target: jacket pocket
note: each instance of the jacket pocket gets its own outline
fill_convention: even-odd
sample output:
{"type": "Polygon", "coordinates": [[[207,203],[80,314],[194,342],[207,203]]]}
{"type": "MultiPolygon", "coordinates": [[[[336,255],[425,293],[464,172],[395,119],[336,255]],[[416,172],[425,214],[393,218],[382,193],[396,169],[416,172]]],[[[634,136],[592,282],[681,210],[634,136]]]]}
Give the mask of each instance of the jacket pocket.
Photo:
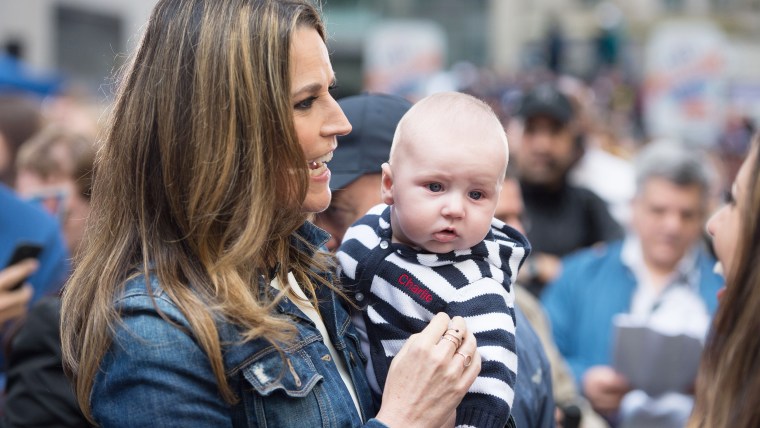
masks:
{"type": "Polygon", "coordinates": [[[268,396],[275,391],[281,391],[291,397],[304,397],[308,395],[316,384],[324,378],[316,370],[306,354],[296,353],[282,355],[276,352],[272,352],[267,355],[254,361],[243,369],[243,375],[257,393],[263,396],[268,396]]]}
{"type": "Polygon", "coordinates": [[[244,387],[242,396],[249,427],[268,428],[336,427],[349,425],[336,422],[336,412],[333,408],[332,397],[326,392],[328,379],[319,372],[304,349],[282,355],[276,352],[271,352],[266,355],[256,359],[242,369],[244,382],[251,386],[244,387]]]}

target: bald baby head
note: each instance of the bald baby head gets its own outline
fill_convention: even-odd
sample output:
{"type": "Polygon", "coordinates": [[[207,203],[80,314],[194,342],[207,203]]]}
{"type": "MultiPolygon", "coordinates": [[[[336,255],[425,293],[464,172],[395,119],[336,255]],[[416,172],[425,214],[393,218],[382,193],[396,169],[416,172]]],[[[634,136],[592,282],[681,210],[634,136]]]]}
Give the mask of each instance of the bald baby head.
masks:
{"type": "Polygon", "coordinates": [[[490,228],[508,162],[508,151],[506,135],[500,122],[489,106],[476,98],[462,93],[448,92],[429,96],[416,103],[402,118],[395,133],[389,162],[383,165],[381,191],[384,203],[391,205],[391,226],[395,240],[438,253],[469,248],[483,239],[490,228]]]}
{"type": "Polygon", "coordinates": [[[474,152],[495,160],[493,167],[501,167],[504,176],[508,160],[508,152],[507,139],[502,125],[492,109],[484,102],[472,96],[456,92],[444,92],[431,95],[417,102],[402,118],[395,133],[389,159],[391,165],[397,164],[405,160],[413,159],[417,155],[424,155],[432,150],[447,150],[454,154],[458,151],[474,152]]]}

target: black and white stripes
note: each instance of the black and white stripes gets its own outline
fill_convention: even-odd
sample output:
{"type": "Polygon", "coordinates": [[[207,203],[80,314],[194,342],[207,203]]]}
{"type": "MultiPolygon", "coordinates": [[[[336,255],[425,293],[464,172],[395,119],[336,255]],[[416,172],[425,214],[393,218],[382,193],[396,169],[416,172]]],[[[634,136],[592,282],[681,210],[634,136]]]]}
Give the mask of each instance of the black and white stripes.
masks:
{"type": "Polygon", "coordinates": [[[518,269],[531,250],[525,237],[499,220],[493,219],[491,230],[483,241],[470,249],[441,254],[421,252],[405,245],[391,242],[390,207],[379,204],[347,231],[337,256],[341,266],[341,280],[358,305],[363,308],[363,323],[359,322],[358,328],[366,328],[370,344],[371,369],[381,389],[391,361],[409,336],[422,330],[437,312],[465,318],[468,328],[475,334],[483,363],[480,374],[457,410],[457,426],[504,427],[513,401],[517,364],[515,337],[514,291],[511,284],[515,281],[518,269]]]}

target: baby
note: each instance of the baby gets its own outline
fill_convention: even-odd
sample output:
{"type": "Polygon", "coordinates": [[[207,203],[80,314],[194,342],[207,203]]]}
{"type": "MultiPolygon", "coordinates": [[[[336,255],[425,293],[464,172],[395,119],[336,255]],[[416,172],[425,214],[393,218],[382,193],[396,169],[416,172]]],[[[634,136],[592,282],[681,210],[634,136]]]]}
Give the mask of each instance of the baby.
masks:
{"type": "MultiPolygon", "coordinates": [[[[450,316],[462,316],[475,335],[482,360],[481,372],[457,409],[456,426],[504,427],[510,415],[517,369],[515,346],[515,294],[512,284],[530,249],[526,237],[493,217],[508,163],[507,140],[502,125],[488,105],[473,97],[459,93],[439,93],[420,100],[402,118],[395,133],[389,161],[382,165],[381,193],[384,204],[374,207],[346,232],[337,256],[341,266],[341,279],[362,311],[353,316],[370,360],[367,366],[367,375],[374,392],[379,398],[392,359],[409,336],[422,330],[436,313],[445,312],[450,316]]],[[[468,366],[472,356],[453,354],[468,366]]],[[[456,347],[458,342],[444,335],[456,347]]]]}

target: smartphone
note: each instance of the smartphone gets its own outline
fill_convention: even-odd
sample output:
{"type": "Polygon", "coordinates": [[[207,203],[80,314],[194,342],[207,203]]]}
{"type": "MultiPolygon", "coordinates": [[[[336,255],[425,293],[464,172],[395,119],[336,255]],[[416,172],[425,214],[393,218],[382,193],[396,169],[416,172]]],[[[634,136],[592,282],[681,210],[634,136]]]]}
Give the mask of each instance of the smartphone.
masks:
{"type": "MultiPolygon", "coordinates": [[[[10,259],[6,265],[8,267],[21,261],[30,258],[38,258],[43,248],[41,245],[35,243],[25,242],[19,242],[16,246],[10,259]]],[[[21,287],[28,278],[25,278],[14,285],[8,290],[12,291],[21,287]]]]}

